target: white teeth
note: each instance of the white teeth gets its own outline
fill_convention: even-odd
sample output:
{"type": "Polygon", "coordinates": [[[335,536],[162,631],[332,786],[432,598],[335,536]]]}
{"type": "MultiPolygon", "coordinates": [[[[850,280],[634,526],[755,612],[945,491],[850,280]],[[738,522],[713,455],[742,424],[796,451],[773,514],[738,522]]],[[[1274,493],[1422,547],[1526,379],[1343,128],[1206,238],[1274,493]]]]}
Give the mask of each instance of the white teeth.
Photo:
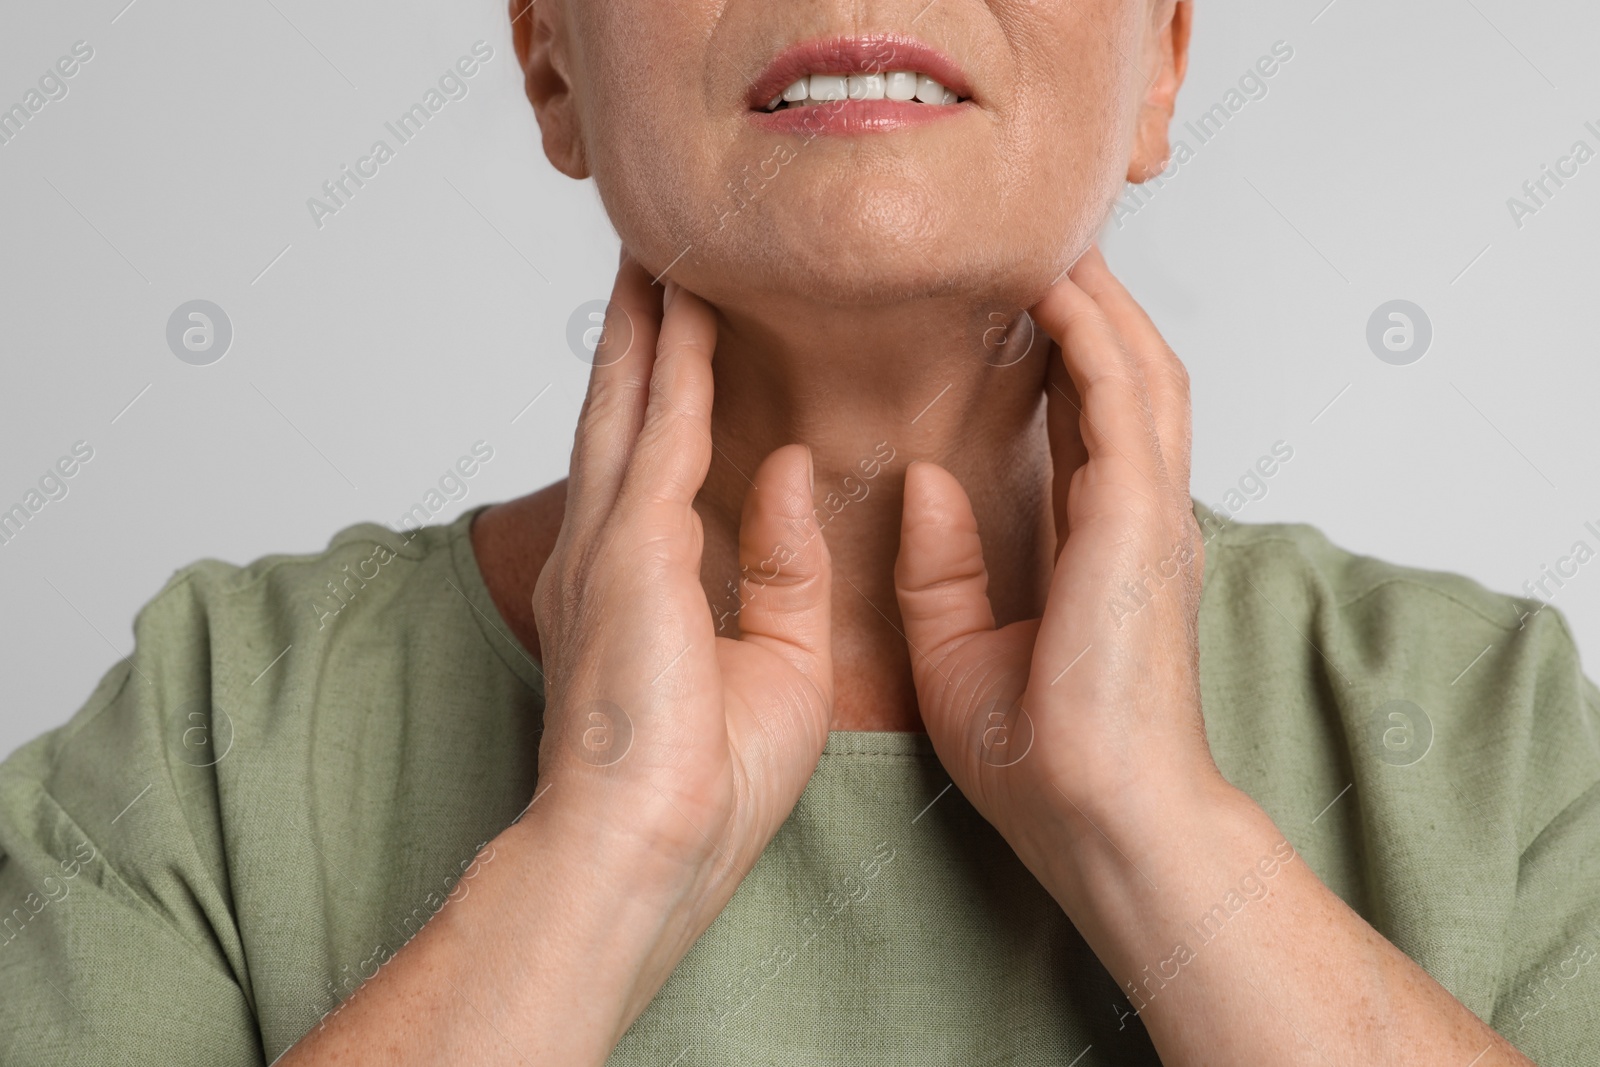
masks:
{"type": "Polygon", "coordinates": [[[945,87],[927,75],[919,75],[917,84],[916,99],[925,103],[944,103],[945,87]]]}
{"type": "Polygon", "coordinates": [[[848,79],[846,75],[824,74],[815,74],[810,76],[810,98],[822,101],[843,100],[847,98],[847,85],[848,79]]]}
{"type": "Polygon", "coordinates": [[[885,77],[881,72],[872,74],[852,74],[848,76],[847,86],[848,96],[850,100],[870,100],[883,99],[885,95],[885,77]]]}
{"type": "Polygon", "coordinates": [[[898,71],[886,73],[886,89],[885,94],[887,99],[898,101],[909,101],[915,98],[918,80],[918,76],[914,72],[898,71]]]}
{"type": "Polygon", "coordinates": [[[876,100],[885,99],[902,102],[915,100],[923,103],[950,105],[961,101],[959,95],[927,75],[909,71],[888,71],[862,74],[815,74],[795,80],[766,106],[767,111],[777,111],[786,104],[792,107],[814,106],[823,103],[847,100],[876,100]]]}

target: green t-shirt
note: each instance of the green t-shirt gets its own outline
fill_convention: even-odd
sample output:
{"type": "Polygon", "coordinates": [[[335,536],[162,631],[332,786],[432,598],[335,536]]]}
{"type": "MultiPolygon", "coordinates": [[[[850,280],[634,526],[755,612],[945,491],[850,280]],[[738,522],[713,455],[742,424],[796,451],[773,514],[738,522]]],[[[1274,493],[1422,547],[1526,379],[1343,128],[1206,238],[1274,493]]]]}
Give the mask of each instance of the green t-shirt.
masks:
{"type": "MultiPolygon", "coordinates": [[[[477,850],[518,816],[533,795],[542,708],[541,672],[498,615],[475,563],[468,531],[476,510],[407,538],[374,523],[349,527],[320,554],[271,556],[242,567],[206,560],[179,571],[137,616],[132,657],[113,666],[71,722],[23,747],[0,767],[0,1062],[8,1066],[267,1064],[292,1045],[393,954],[445,901],[477,850]]],[[[1600,700],[1559,614],[1455,576],[1398,567],[1337,549],[1310,526],[1223,524],[1197,506],[1209,540],[1200,618],[1202,695],[1211,747],[1224,774],[1263,805],[1314,871],[1345,901],[1543,1067],[1600,1063],[1600,700]]],[[[731,902],[627,1034],[610,1062],[629,1065],[1135,1065],[1159,1063],[1138,1015],[1063,913],[955,788],[922,734],[835,732],[800,803],[731,902]]]]}

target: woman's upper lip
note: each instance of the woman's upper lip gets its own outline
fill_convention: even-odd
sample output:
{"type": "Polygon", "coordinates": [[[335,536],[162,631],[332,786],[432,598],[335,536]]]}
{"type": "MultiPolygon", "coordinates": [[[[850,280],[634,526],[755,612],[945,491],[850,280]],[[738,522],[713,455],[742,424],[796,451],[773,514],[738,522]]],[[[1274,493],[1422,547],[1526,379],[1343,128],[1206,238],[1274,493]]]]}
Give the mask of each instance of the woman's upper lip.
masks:
{"type": "Polygon", "coordinates": [[[810,74],[842,74],[887,71],[912,71],[927,75],[965,99],[973,96],[970,83],[958,64],[946,54],[915,38],[900,34],[875,34],[818,38],[785,48],[755,80],[748,95],[749,107],[761,110],[792,83],[810,74]]]}

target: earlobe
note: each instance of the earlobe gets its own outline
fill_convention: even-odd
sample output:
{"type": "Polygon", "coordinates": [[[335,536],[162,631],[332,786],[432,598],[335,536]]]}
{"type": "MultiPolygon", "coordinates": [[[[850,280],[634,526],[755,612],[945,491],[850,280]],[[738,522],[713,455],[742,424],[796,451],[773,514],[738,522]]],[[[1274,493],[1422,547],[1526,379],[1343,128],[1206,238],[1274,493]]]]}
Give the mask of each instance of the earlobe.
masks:
{"type": "Polygon", "coordinates": [[[510,0],[513,38],[525,78],[525,92],[534,109],[541,132],[544,151],[553,166],[563,174],[579,180],[590,177],[575,98],[567,71],[569,42],[560,12],[561,5],[553,0],[510,0]]]}
{"type": "Polygon", "coordinates": [[[1133,151],[1126,178],[1131,183],[1143,183],[1166,169],[1170,156],[1169,132],[1175,109],[1176,97],[1186,74],[1193,0],[1174,0],[1168,8],[1168,14],[1156,32],[1153,56],[1155,72],[1141,106],[1133,151]]]}

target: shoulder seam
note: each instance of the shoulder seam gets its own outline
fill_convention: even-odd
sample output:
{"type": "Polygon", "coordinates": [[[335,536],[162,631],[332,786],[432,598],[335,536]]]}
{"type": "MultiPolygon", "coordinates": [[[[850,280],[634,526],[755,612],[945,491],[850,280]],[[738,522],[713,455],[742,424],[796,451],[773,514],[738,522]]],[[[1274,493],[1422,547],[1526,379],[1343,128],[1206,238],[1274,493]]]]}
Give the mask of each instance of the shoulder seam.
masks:
{"type": "MultiPolygon", "coordinates": [[[[434,544],[416,554],[407,554],[371,535],[352,535],[341,541],[341,536],[360,527],[378,524],[363,521],[335,533],[328,546],[317,552],[269,555],[243,564],[234,564],[208,558],[195,561],[180,570],[179,575],[190,577],[198,569],[209,563],[217,563],[228,568],[236,575],[248,571],[265,559],[272,560],[247,578],[243,583],[218,590],[225,594],[243,593],[253,588],[276,572],[279,568],[294,564],[307,564],[332,557],[345,548],[373,546],[382,547],[394,553],[395,558],[415,564],[423,562],[440,547],[448,546],[449,540],[444,541],[444,546],[434,544]]],[[[402,539],[402,549],[416,540],[414,536],[402,539]]]]}
{"type": "MultiPolygon", "coordinates": [[[[1363,591],[1352,595],[1337,605],[1342,608],[1350,606],[1389,585],[1401,584],[1427,592],[1448,601],[1473,614],[1499,629],[1510,632],[1514,628],[1503,621],[1491,618],[1477,607],[1445,591],[1406,575],[1394,575],[1381,579],[1363,591]]],[[[1486,589],[1489,595],[1504,598],[1509,602],[1514,603],[1516,599],[1508,594],[1500,594],[1486,589]]]]}
{"type": "MultiPolygon", "coordinates": [[[[1407,574],[1392,574],[1379,577],[1368,586],[1336,602],[1338,608],[1348,607],[1389,585],[1402,584],[1427,592],[1452,603],[1500,630],[1508,632],[1515,628],[1503,620],[1493,618],[1478,607],[1442,589],[1407,574]]],[[[1227,549],[1240,550],[1260,544],[1275,544],[1290,547],[1302,561],[1316,569],[1314,562],[1295,539],[1276,534],[1264,533],[1241,541],[1236,535],[1228,539],[1227,549]]],[[[1357,560],[1368,560],[1385,567],[1416,570],[1381,558],[1344,549],[1330,542],[1316,527],[1305,524],[1297,524],[1313,531],[1333,549],[1357,560]]],[[[1484,586],[1483,590],[1487,596],[1504,600],[1509,606],[1519,601],[1514,595],[1495,591],[1484,586]]],[[[1469,577],[1449,572],[1436,572],[1467,581],[1475,581],[1469,577]]]]}

